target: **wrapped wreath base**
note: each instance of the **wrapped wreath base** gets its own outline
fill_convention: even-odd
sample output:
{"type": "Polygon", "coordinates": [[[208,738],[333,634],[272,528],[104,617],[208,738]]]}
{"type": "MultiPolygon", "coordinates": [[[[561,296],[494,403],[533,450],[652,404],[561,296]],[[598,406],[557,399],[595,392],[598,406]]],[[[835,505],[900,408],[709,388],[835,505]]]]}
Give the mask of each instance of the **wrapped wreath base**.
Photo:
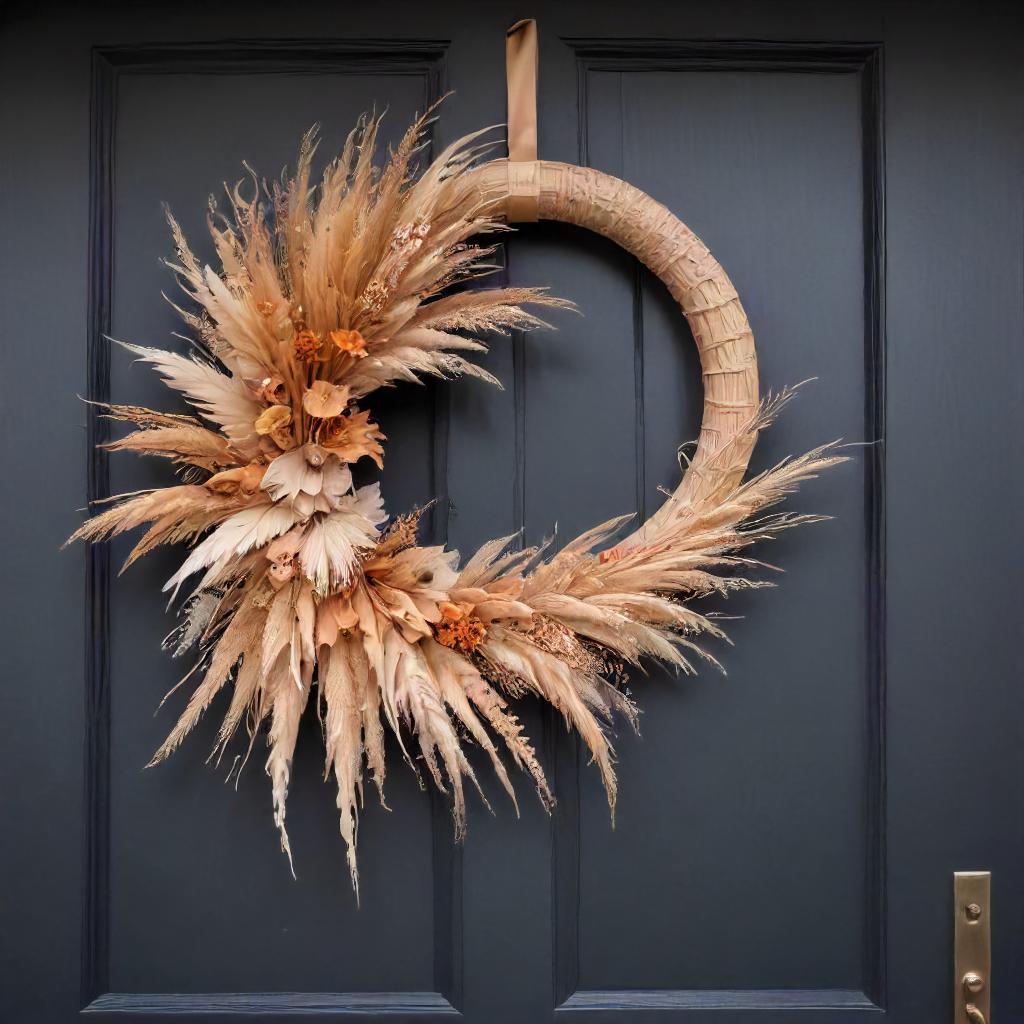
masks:
{"type": "Polygon", "coordinates": [[[216,746],[219,754],[243,732],[248,752],[265,732],[275,820],[290,860],[285,815],[290,768],[301,718],[312,700],[321,706],[327,773],[333,773],[352,882],[356,885],[356,830],[367,775],[384,797],[386,730],[393,733],[407,762],[451,795],[457,837],[464,831],[464,781],[480,789],[463,744],[478,743],[514,803],[506,761],[527,773],[546,807],[554,801],[542,767],[514,712],[515,703],[529,695],[553,705],[588,747],[614,808],[616,787],[608,727],[615,715],[633,721],[637,710],[620,687],[625,667],[653,658],[691,673],[703,635],[723,635],[692,603],[701,596],[765,584],[747,579],[749,544],[812,518],[768,512],[801,482],[840,460],[827,445],[742,483],[755,440],[787,397],[759,401],[753,336],[735,290],[705,246],[670,212],[627,184],[588,169],[544,162],[475,164],[476,135],[453,144],[417,177],[410,164],[426,122],[414,124],[380,172],[372,162],[377,123],[362,121],[315,189],[310,183],[313,136],[303,143],[295,176],[263,196],[232,192],[230,217],[209,222],[222,270],[200,266],[173,219],[177,274],[189,299],[182,313],[205,353],[188,358],[169,351],[127,346],[194,406],[199,418],[111,404],[104,414],[137,427],[106,447],[165,457],[184,472],[181,484],[116,498],[73,536],[93,541],[145,526],[128,563],[161,544],[185,542],[192,550],[164,589],[192,588],[169,644],[176,654],[198,650],[198,683],[154,763],[174,752],[221,690],[230,690],[216,746]],[[564,546],[509,550],[513,537],[492,540],[462,564],[456,552],[417,543],[417,512],[388,521],[377,486],[355,487],[351,468],[363,458],[383,466],[383,438],[368,404],[376,389],[433,375],[492,377],[470,360],[485,349],[479,335],[541,326],[533,308],[566,304],[534,288],[450,289],[481,272],[489,251],[469,240],[500,230],[507,216],[570,221],[614,238],[664,280],[688,319],[701,354],[706,403],[697,451],[678,488],[649,520],[628,533],[629,516],[604,523],[564,546]]]}

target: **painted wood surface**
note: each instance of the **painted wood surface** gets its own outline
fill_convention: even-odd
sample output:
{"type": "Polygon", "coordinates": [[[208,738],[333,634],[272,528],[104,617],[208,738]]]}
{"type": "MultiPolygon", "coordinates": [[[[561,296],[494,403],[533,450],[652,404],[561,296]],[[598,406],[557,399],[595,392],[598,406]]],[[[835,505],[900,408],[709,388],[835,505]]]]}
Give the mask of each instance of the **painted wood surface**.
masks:
{"type": "MultiPolygon", "coordinates": [[[[952,871],[993,870],[993,1020],[1009,1020],[1024,1001],[1024,885],[1019,742],[1024,719],[1016,644],[1024,320],[1023,69],[1020,15],[1013,4],[585,3],[291,6],[227,2],[217,5],[5,5],[0,26],[4,321],[3,480],[32,499],[0,505],[10,584],[4,605],[2,918],[0,1020],[62,1024],[79,1016],[115,1021],[465,1020],[474,1024],[697,1022],[948,1020],[952,871]],[[243,159],[273,178],[315,120],[330,152],[363,109],[387,107],[390,135],[449,88],[435,143],[504,119],[504,28],[526,14],[540,21],[540,158],[596,168],[648,192],[694,230],[728,271],[756,334],[763,390],[818,377],[754,452],[754,469],[836,436],[867,443],[850,465],[803,492],[795,505],[836,519],[778,541],[764,556],[787,569],[774,592],[738,595],[720,608],[736,647],[718,649],[729,676],[636,676],[642,735],[619,734],[620,804],[613,832],[594,775],[556,721],[527,706],[523,715],[554,775],[560,805],[551,821],[523,791],[521,820],[495,796],[495,816],[473,807],[466,845],[453,847],[447,808],[397,766],[388,778],[390,813],[368,805],[360,833],[363,908],[354,908],[313,719],[301,736],[289,811],[298,882],[279,853],[259,764],[251,763],[237,791],[203,763],[213,734],[198,734],[164,767],[141,770],[168,725],[153,709],[186,668],[158,651],[170,623],[155,595],[171,564],[159,555],[114,579],[120,550],[57,552],[87,499],[163,480],[164,466],[91,454],[105,427],[74,396],[166,403],[165,389],[111,349],[103,334],[164,345],[178,325],[159,293],[171,289],[162,201],[201,239],[207,194],[242,176],[243,159]]],[[[505,382],[501,393],[474,381],[396,391],[374,407],[390,440],[382,481],[392,510],[437,497],[433,534],[468,552],[484,538],[521,529],[529,543],[635,509],[646,517],[678,478],[676,446],[698,436],[703,396],[695,344],[664,285],[615,244],[565,224],[521,227],[504,246],[502,276],[517,284],[546,284],[582,309],[554,316],[556,332],[497,340],[486,365],[505,382]]]]}

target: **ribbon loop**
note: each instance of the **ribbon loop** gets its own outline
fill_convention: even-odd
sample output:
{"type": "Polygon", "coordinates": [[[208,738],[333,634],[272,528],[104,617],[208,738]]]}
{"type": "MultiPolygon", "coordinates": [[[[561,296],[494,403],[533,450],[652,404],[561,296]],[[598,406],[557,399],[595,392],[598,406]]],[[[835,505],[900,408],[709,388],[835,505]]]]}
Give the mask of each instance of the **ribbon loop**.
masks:
{"type": "Polygon", "coordinates": [[[507,105],[508,127],[508,200],[506,215],[508,222],[530,222],[538,220],[539,198],[540,193],[537,160],[537,96],[538,62],[537,28],[535,19],[527,19],[518,22],[508,29],[506,40],[507,105]]]}

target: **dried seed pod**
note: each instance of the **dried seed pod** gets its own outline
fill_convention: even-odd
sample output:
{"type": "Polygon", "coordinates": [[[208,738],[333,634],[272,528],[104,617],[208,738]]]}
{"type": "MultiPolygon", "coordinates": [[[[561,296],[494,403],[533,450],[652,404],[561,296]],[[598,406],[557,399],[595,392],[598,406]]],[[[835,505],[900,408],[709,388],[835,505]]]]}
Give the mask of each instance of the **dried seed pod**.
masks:
{"type": "Polygon", "coordinates": [[[307,464],[314,468],[319,468],[323,466],[329,453],[319,445],[314,443],[306,443],[302,449],[303,455],[307,464]]]}

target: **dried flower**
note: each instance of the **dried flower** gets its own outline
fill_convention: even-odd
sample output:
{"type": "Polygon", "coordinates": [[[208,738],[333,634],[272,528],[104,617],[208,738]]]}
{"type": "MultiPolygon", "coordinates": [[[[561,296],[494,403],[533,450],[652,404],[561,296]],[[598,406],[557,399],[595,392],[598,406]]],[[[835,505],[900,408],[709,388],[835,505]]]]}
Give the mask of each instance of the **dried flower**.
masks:
{"type": "Polygon", "coordinates": [[[261,315],[268,318],[273,315],[276,309],[276,304],[269,301],[261,301],[256,303],[255,308],[261,315]]]}
{"type": "Polygon", "coordinates": [[[287,562],[271,562],[268,573],[271,582],[275,589],[278,589],[294,577],[296,570],[295,561],[291,560],[287,562]]]}
{"type": "Polygon", "coordinates": [[[310,443],[281,455],[272,461],[262,481],[262,488],[274,502],[289,502],[298,514],[304,517],[316,512],[328,512],[337,508],[341,499],[352,488],[352,475],[347,465],[318,445],[310,443]]]}
{"type": "Polygon", "coordinates": [[[303,396],[303,407],[309,415],[316,418],[325,419],[338,416],[346,407],[349,399],[349,388],[333,384],[325,380],[316,380],[303,396]]]}
{"type": "Polygon", "coordinates": [[[330,337],[341,353],[357,358],[362,358],[367,355],[366,342],[359,330],[349,330],[341,329],[330,332],[330,337]]]}
{"type": "Polygon", "coordinates": [[[281,405],[274,405],[265,410],[256,420],[254,426],[257,433],[262,436],[269,436],[280,449],[287,450],[294,446],[295,439],[290,427],[293,421],[292,412],[289,407],[281,405]]]}
{"type": "Polygon", "coordinates": [[[443,620],[434,627],[435,639],[445,647],[459,650],[465,654],[471,654],[486,637],[486,628],[479,618],[464,611],[462,606],[445,601],[438,605],[443,620]]]}
{"type": "Polygon", "coordinates": [[[253,495],[258,491],[267,467],[260,463],[254,462],[245,466],[222,471],[210,477],[205,483],[205,487],[212,492],[229,496],[238,494],[253,495]]]}
{"type": "Polygon", "coordinates": [[[344,462],[353,463],[365,456],[372,458],[379,468],[383,468],[383,449],[379,441],[387,439],[376,424],[370,421],[370,411],[362,412],[355,411],[350,414],[335,417],[323,423],[318,433],[319,443],[336,455],[344,462]]]}
{"type": "Polygon", "coordinates": [[[274,405],[265,410],[257,419],[254,424],[256,432],[262,435],[268,435],[277,427],[290,424],[292,420],[292,413],[289,407],[282,405],[274,405]]]}
{"type": "Polygon", "coordinates": [[[296,358],[304,362],[318,361],[322,358],[320,354],[322,346],[322,341],[318,335],[307,327],[296,332],[293,339],[293,348],[296,358]]]}
{"type": "Polygon", "coordinates": [[[271,405],[284,405],[287,400],[287,388],[282,378],[276,375],[272,375],[250,384],[260,399],[271,405]]]}

